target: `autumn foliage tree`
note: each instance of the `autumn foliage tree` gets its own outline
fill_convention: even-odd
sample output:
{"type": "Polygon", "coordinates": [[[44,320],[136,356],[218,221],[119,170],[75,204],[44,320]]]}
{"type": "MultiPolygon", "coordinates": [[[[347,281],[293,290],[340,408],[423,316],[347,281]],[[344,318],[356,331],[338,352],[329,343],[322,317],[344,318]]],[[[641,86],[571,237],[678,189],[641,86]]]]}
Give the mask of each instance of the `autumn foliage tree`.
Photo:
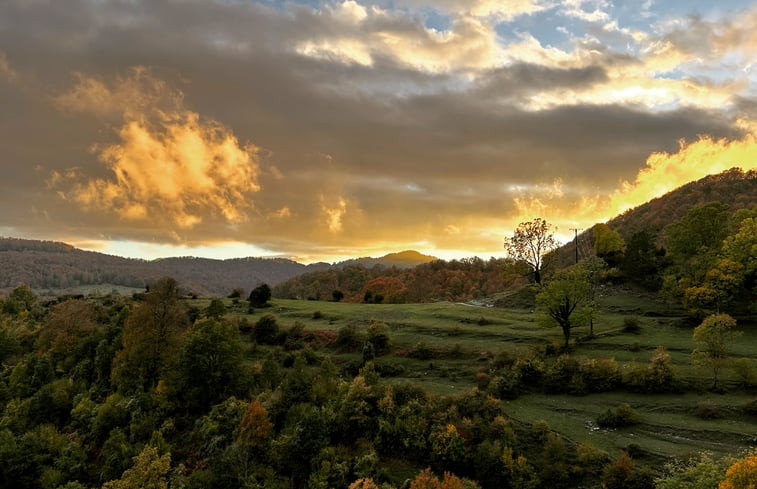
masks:
{"type": "Polygon", "coordinates": [[[718,489],[757,489],[757,451],[753,451],[750,455],[736,461],[727,469],[725,479],[719,484],[718,489]]]}
{"type": "Polygon", "coordinates": [[[737,321],[727,314],[710,315],[694,330],[693,337],[696,344],[696,348],[693,353],[693,359],[695,363],[711,369],[713,374],[713,389],[718,389],[719,372],[729,364],[728,343],[738,334],[734,329],[737,321]]]}
{"type": "Polygon", "coordinates": [[[181,334],[187,327],[189,322],[185,305],[179,301],[178,283],[173,278],[163,278],[151,286],[143,302],[136,307],[125,323],[122,340],[123,347],[114,360],[114,379],[124,387],[131,388],[137,387],[148,388],[154,387],[166,368],[174,359],[180,345],[181,334]]]}
{"type": "Polygon", "coordinates": [[[38,341],[39,346],[47,349],[55,355],[70,355],[72,350],[80,343],[82,339],[96,329],[96,323],[94,310],[91,304],[83,300],[72,299],[57,304],[50,309],[38,341]]]}
{"type": "Polygon", "coordinates": [[[512,237],[505,238],[504,247],[510,257],[519,261],[523,261],[529,265],[535,282],[540,285],[542,278],[542,271],[544,264],[544,255],[558,247],[558,243],[553,234],[555,228],[542,218],[536,218],[530,221],[521,222],[514,232],[512,237]]]}

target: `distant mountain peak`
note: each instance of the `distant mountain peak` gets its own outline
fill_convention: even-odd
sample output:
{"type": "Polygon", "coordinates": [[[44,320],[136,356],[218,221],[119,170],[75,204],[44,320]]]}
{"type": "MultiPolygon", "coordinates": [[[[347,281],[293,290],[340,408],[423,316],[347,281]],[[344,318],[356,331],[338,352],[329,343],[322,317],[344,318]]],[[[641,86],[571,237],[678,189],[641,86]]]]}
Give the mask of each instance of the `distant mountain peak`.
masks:
{"type": "Polygon", "coordinates": [[[389,253],[380,257],[363,257],[335,263],[334,266],[341,267],[351,265],[360,265],[369,267],[377,265],[392,266],[396,266],[402,268],[406,268],[437,260],[438,258],[429,255],[425,255],[415,250],[404,250],[404,251],[389,253]]]}

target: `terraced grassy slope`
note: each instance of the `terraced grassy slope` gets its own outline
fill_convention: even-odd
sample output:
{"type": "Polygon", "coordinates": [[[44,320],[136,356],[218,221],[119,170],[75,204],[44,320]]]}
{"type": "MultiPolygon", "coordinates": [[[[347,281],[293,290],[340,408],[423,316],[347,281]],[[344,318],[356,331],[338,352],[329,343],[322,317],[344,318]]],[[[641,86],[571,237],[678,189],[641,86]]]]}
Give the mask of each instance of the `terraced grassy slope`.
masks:
{"type": "MultiPolygon", "coordinates": [[[[584,329],[577,329],[571,354],[593,358],[613,358],[624,368],[647,363],[655,347],[664,346],[670,354],[676,378],[683,390],[679,393],[651,394],[632,393],[623,390],[580,396],[527,393],[505,402],[508,413],[524,431],[535,421],[544,420],[555,430],[574,442],[588,441],[613,455],[630,447],[638,458],[656,463],[665,458],[703,450],[719,453],[729,453],[757,444],[757,418],[747,414],[740,408],[757,396],[755,387],[744,387],[739,376],[729,368],[724,374],[726,393],[709,393],[710,371],[691,365],[692,326],[677,310],[654,296],[631,290],[607,288],[600,299],[601,310],[595,323],[595,336],[589,339],[584,329]],[[600,429],[596,423],[597,415],[621,403],[628,403],[640,416],[640,424],[626,428],[600,429]],[[623,319],[630,316],[638,318],[640,330],[635,333],[623,330],[623,319]]],[[[340,328],[354,326],[358,336],[364,335],[372,320],[385,322],[390,327],[391,351],[375,361],[389,373],[385,382],[410,381],[438,394],[452,394],[476,388],[476,373],[489,371],[501,356],[527,355],[534,350],[543,351],[561,342],[560,330],[540,327],[532,310],[520,308],[486,307],[448,303],[393,305],[276,300],[271,307],[246,314],[244,302],[230,308],[228,317],[254,322],[264,314],[273,313],[284,330],[297,322],[323,341],[310,343],[318,355],[328,355],[342,368],[356,368],[361,359],[360,348],[340,348],[331,343],[340,328]],[[426,347],[427,355],[412,355],[420,346],[426,347]]],[[[757,371],[757,326],[752,318],[740,318],[740,326],[744,333],[731,347],[733,358],[744,358],[757,371]]],[[[249,354],[250,361],[260,361],[272,348],[257,345],[249,354]]],[[[198,300],[195,305],[202,307],[204,301],[198,300]]]]}

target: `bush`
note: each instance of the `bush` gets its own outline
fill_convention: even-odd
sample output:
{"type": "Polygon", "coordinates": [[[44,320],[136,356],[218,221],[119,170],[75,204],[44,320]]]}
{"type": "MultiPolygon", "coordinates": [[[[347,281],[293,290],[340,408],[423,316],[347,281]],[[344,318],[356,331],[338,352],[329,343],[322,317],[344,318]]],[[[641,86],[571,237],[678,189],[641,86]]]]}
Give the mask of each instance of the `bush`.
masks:
{"type": "Polygon", "coordinates": [[[620,371],[617,362],[612,358],[601,358],[597,359],[582,359],[579,366],[579,370],[589,391],[594,392],[603,392],[615,389],[621,381],[620,371]]]}
{"type": "Polygon", "coordinates": [[[428,360],[432,358],[433,354],[432,350],[423,342],[418,342],[410,352],[409,355],[410,357],[422,360],[428,360]]]}
{"type": "Polygon", "coordinates": [[[337,331],[337,336],[335,342],[336,345],[342,348],[348,349],[352,349],[358,347],[362,343],[358,335],[357,330],[355,326],[350,324],[342,327],[337,331]]]}
{"type": "Polygon", "coordinates": [[[636,392],[652,393],[669,392],[676,390],[674,383],[674,373],[671,364],[670,356],[667,352],[664,347],[657,347],[652,354],[649,364],[645,365],[633,363],[624,365],[622,375],[622,383],[630,390],[636,392]]]}
{"type": "Polygon", "coordinates": [[[639,416],[630,405],[625,403],[620,405],[613,409],[609,409],[597,417],[597,424],[602,428],[617,428],[635,425],[640,422],[639,416]]]}
{"type": "Polygon", "coordinates": [[[542,443],[546,441],[548,436],[552,431],[550,426],[546,420],[541,419],[533,421],[531,428],[531,433],[538,442],[542,443]]]}
{"type": "Polygon", "coordinates": [[[253,327],[249,322],[249,321],[246,317],[242,317],[239,321],[237,326],[241,334],[248,334],[252,332],[253,328],[253,327]]]}
{"type": "Polygon", "coordinates": [[[747,414],[755,416],[757,416],[757,398],[755,398],[742,406],[742,410],[747,414]]]}
{"type": "Polygon", "coordinates": [[[389,327],[384,322],[378,321],[372,321],[368,328],[367,335],[367,340],[373,344],[377,355],[388,352],[389,350],[389,327]]]}
{"type": "Polygon", "coordinates": [[[269,344],[275,344],[279,332],[279,328],[276,317],[272,314],[265,314],[255,323],[254,334],[255,339],[258,343],[269,344]]]}
{"type": "Polygon", "coordinates": [[[721,412],[719,407],[710,400],[703,400],[698,403],[695,409],[695,415],[702,419],[715,419],[721,417],[721,412]]]}
{"type": "Polygon", "coordinates": [[[749,388],[757,385],[757,372],[752,364],[751,360],[747,358],[739,358],[733,362],[733,368],[743,387],[749,388]]]}
{"type": "Polygon", "coordinates": [[[520,378],[517,374],[507,373],[508,374],[492,377],[487,390],[494,396],[501,399],[513,399],[517,398],[520,392],[520,378]]]}
{"type": "Polygon", "coordinates": [[[635,334],[641,332],[641,327],[639,318],[633,316],[629,317],[625,317],[623,320],[623,331],[629,333],[633,333],[635,334]]]}

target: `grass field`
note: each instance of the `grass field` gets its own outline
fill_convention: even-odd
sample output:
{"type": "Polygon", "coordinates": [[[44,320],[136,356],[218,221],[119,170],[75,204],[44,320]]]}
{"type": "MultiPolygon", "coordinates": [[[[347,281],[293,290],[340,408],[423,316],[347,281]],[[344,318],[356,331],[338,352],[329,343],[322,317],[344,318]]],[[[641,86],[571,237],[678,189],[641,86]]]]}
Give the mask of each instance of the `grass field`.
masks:
{"type": "MultiPolygon", "coordinates": [[[[536,420],[545,420],[553,429],[574,442],[588,441],[614,456],[630,446],[638,456],[657,463],[663,458],[704,450],[719,454],[736,452],[744,448],[757,445],[757,417],[747,415],[739,408],[757,397],[757,391],[737,385],[738,376],[730,369],[722,372],[726,393],[707,392],[712,372],[691,364],[692,328],[679,311],[650,295],[626,290],[610,289],[604,291],[595,325],[595,336],[588,340],[586,328],[576,328],[572,355],[613,358],[621,365],[648,364],[652,350],[663,345],[670,354],[676,377],[686,385],[687,392],[676,394],[642,394],[618,391],[580,396],[528,393],[504,402],[507,413],[525,430],[536,420]],[[622,403],[628,403],[639,414],[641,422],[633,427],[609,430],[597,428],[596,419],[599,414],[622,403]],[[623,331],[623,319],[630,316],[638,318],[640,331],[633,333],[623,331]],[[696,414],[703,406],[709,408],[714,418],[708,419],[696,414]]],[[[447,303],[413,304],[364,304],[274,299],[271,306],[248,315],[244,300],[235,306],[227,300],[229,318],[246,318],[252,324],[264,314],[274,313],[281,328],[286,329],[298,322],[304,325],[305,332],[332,331],[351,325],[363,336],[372,320],[385,322],[390,327],[391,351],[377,359],[377,363],[397,367],[399,374],[383,379],[387,382],[410,381],[433,393],[447,395],[474,389],[476,372],[486,372],[499,354],[519,355],[562,342],[561,330],[540,327],[532,310],[447,303]],[[422,342],[433,354],[429,359],[421,360],[406,355],[422,342]]],[[[733,358],[745,358],[757,372],[757,326],[747,318],[740,323],[744,334],[729,348],[733,358]]],[[[360,361],[359,348],[348,351],[326,346],[319,349],[318,355],[329,355],[339,367],[360,361]]],[[[260,347],[250,354],[250,360],[262,359],[269,347],[260,347]]],[[[191,301],[196,307],[205,307],[208,301],[191,301]]]]}

